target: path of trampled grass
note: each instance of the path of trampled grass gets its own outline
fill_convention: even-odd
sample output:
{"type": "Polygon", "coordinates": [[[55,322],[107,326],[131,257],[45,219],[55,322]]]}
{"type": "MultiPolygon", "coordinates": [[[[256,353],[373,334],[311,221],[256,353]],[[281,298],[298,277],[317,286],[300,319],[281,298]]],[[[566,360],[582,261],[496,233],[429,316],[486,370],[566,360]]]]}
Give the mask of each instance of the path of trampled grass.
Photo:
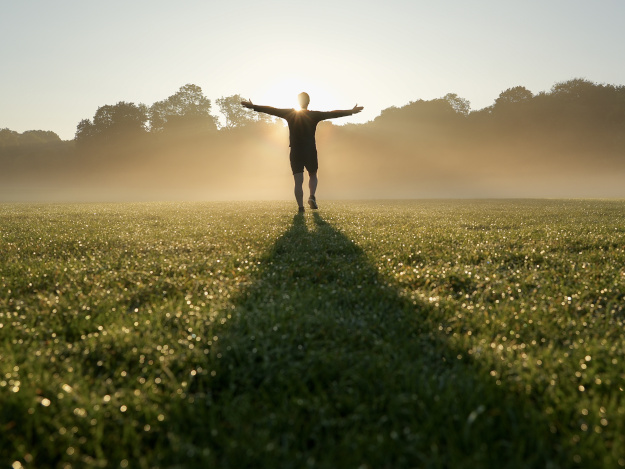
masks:
{"type": "Polygon", "coordinates": [[[0,214],[0,464],[48,467],[421,467],[618,467],[625,464],[624,340],[625,268],[625,202],[615,201],[390,202],[389,203],[326,203],[318,213],[294,217],[290,203],[1,205],[0,214]]]}

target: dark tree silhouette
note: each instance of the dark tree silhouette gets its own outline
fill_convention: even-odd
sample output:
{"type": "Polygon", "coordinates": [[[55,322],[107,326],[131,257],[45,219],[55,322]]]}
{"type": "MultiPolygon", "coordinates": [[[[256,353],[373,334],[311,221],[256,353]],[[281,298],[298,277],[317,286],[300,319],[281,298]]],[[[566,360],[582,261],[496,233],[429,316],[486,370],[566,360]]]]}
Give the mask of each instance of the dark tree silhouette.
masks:
{"type": "Polygon", "coordinates": [[[20,134],[7,128],[2,128],[4,129],[0,129],[0,147],[6,148],[7,147],[14,147],[19,145],[19,140],[20,134]]]}
{"type": "Polygon", "coordinates": [[[60,137],[55,133],[51,131],[35,130],[29,130],[20,134],[7,128],[0,129],[0,147],[39,145],[55,142],[61,142],[60,137]]]}
{"type": "Polygon", "coordinates": [[[190,133],[201,133],[216,130],[216,119],[211,113],[211,101],[203,93],[201,87],[192,84],[188,84],[183,86],[173,95],[164,100],[156,102],[149,108],[150,131],[156,133],[174,131],[178,132],[183,131],[190,133]]]}
{"type": "Polygon", "coordinates": [[[148,120],[147,107],[143,104],[137,104],[121,101],[114,105],[107,105],[99,107],[94,116],[93,120],[84,119],[79,122],[76,133],[76,141],[83,142],[91,141],[95,138],[105,141],[114,141],[123,138],[130,138],[145,134],[147,130],[146,125],[148,120]]]}
{"type": "Polygon", "coordinates": [[[505,91],[501,92],[499,96],[495,101],[495,107],[504,105],[508,105],[527,101],[533,97],[533,93],[527,89],[523,86],[518,86],[506,89],[505,91]]]}
{"type": "Polygon", "coordinates": [[[22,144],[43,144],[61,141],[60,137],[54,132],[50,131],[36,130],[29,130],[21,133],[21,140],[22,144]]]}
{"type": "Polygon", "coordinates": [[[568,99],[570,100],[583,98],[593,94],[598,89],[602,87],[588,80],[581,78],[576,78],[566,81],[557,83],[552,86],[550,94],[555,97],[568,99]]]}
{"type": "Polygon", "coordinates": [[[77,124],[77,129],[75,133],[75,140],[80,144],[87,142],[97,135],[97,133],[95,130],[94,125],[90,119],[83,119],[77,124]]]}
{"type": "Polygon", "coordinates": [[[464,116],[468,116],[471,108],[469,100],[461,97],[454,93],[449,93],[442,98],[448,102],[454,111],[464,116]]]}
{"type": "Polygon", "coordinates": [[[216,101],[219,108],[220,112],[225,118],[224,128],[229,129],[237,127],[243,127],[251,123],[258,122],[262,122],[269,123],[273,122],[272,117],[266,114],[261,113],[257,113],[241,106],[240,102],[244,99],[238,94],[219,98],[216,101]]]}
{"type": "Polygon", "coordinates": [[[404,106],[400,107],[391,107],[383,110],[380,115],[372,122],[400,129],[407,127],[413,128],[413,132],[420,132],[422,128],[417,126],[448,125],[445,123],[457,123],[459,119],[466,117],[469,113],[470,105],[469,101],[454,94],[450,93],[444,97],[431,100],[419,100],[411,102],[404,106]]]}

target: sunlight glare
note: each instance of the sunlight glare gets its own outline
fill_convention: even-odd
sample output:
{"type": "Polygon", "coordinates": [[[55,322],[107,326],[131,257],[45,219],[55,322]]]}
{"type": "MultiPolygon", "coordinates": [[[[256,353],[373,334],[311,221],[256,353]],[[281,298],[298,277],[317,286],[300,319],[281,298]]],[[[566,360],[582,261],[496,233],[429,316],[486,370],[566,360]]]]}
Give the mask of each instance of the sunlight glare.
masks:
{"type": "Polygon", "coordinates": [[[309,109],[314,110],[330,110],[339,109],[341,101],[335,92],[321,83],[293,75],[284,78],[276,82],[262,90],[257,98],[257,104],[272,106],[280,108],[292,108],[296,110],[300,110],[300,106],[298,102],[298,94],[302,92],[307,92],[311,99],[309,109]]]}

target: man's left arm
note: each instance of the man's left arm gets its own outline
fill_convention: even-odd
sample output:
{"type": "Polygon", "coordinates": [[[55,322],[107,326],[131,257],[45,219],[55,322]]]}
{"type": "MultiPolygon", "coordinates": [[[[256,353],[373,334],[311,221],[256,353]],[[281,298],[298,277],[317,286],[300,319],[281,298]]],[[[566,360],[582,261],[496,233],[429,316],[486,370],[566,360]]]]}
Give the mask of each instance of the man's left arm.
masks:
{"type": "Polygon", "coordinates": [[[349,116],[361,112],[364,108],[361,106],[355,105],[354,108],[347,110],[337,110],[325,112],[320,112],[321,120],[330,119],[349,116]]]}

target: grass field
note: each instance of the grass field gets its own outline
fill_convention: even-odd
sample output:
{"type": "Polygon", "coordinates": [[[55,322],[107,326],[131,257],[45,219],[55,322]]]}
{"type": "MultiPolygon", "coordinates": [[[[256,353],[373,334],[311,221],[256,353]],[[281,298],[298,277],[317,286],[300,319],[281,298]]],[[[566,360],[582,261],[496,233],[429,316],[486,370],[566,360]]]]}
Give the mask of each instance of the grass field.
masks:
{"type": "Polygon", "coordinates": [[[433,201],[323,204],[321,211],[294,217],[293,203],[177,203],[65,205],[0,205],[0,467],[92,467],[169,468],[202,467],[332,468],[625,467],[625,201],[544,201],[433,201]]]}

